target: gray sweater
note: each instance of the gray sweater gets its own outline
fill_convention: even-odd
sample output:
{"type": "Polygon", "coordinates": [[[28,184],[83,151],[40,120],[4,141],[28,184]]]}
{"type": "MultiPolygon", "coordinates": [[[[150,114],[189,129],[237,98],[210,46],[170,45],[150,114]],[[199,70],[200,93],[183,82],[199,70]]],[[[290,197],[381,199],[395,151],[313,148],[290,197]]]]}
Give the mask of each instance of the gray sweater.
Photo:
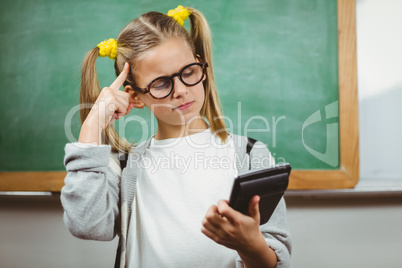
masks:
{"type": "MultiPolygon", "coordinates": [[[[70,143],[66,145],[64,162],[67,172],[64,186],[61,191],[61,200],[64,210],[64,222],[72,234],[78,238],[105,241],[111,241],[117,234],[119,238],[119,245],[117,251],[115,267],[126,267],[126,245],[131,216],[131,208],[136,191],[136,178],[142,175],[139,162],[150,142],[150,139],[133,148],[129,155],[126,168],[121,172],[113,154],[110,146],[83,146],[78,143],[70,143]]],[[[259,227],[268,245],[276,252],[278,259],[277,268],[289,267],[291,248],[291,242],[288,228],[285,202],[282,198],[270,220],[265,224],[259,227]]],[[[270,154],[264,143],[256,142],[249,155],[246,152],[247,138],[231,134],[234,140],[236,156],[236,165],[240,174],[248,170],[261,168],[264,162],[259,160],[269,159],[270,154]]],[[[242,261],[238,260],[236,267],[243,267],[242,261]]]]}

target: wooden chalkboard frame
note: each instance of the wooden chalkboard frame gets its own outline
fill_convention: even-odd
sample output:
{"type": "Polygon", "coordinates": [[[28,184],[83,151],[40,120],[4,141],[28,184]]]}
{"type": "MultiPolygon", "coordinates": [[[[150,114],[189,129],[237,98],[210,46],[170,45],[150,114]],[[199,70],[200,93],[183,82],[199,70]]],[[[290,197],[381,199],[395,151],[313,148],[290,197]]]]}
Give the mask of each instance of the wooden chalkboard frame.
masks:
{"type": "Polygon", "coordinates": [[[290,178],[289,189],[323,189],[352,188],[359,182],[359,157],[358,102],[357,79],[357,64],[356,41],[356,4],[355,0],[337,0],[337,6],[338,28],[338,70],[339,92],[339,118],[340,168],[337,170],[293,170],[290,178]]]}
{"type": "MultiPolygon", "coordinates": [[[[337,0],[338,42],[339,106],[340,168],[336,170],[296,170],[292,171],[290,179],[289,188],[294,190],[301,189],[322,189],[353,188],[357,183],[359,179],[359,154],[358,119],[357,68],[356,43],[356,4],[355,0],[337,0]]],[[[43,171],[39,172],[0,172],[0,191],[28,191],[59,192],[64,185],[65,171],[50,172],[43,171]]]]}

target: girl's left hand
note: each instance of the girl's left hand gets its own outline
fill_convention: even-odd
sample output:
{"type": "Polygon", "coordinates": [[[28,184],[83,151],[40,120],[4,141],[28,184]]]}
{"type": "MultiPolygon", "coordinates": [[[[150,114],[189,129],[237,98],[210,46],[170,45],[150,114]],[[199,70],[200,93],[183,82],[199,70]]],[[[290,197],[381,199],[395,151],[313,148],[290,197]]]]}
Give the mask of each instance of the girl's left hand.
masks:
{"type": "Polygon", "coordinates": [[[263,236],[259,229],[260,218],[259,207],[260,196],[255,196],[250,200],[249,207],[249,217],[235,210],[229,206],[227,201],[223,200],[219,201],[217,206],[214,205],[210,207],[203,221],[202,233],[216,242],[229,248],[236,250],[240,253],[244,253],[251,252],[261,246],[261,243],[266,244],[263,236]]]}

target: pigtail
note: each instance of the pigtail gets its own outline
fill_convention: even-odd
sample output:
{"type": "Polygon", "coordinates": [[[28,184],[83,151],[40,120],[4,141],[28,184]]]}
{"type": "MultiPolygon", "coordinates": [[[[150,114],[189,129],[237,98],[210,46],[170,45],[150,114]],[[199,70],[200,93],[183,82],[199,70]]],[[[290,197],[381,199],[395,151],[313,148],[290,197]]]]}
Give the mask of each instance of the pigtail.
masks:
{"type": "Polygon", "coordinates": [[[96,61],[99,52],[99,48],[95,47],[87,53],[83,61],[81,70],[80,101],[81,106],[80,115],[81,123],[83,123],[88,115],[99,94],[100,90],[100,86],[97,74],[96,67],[96,61]]]}
{"type": "MultiPolygon", "coordinates": [[[[85,121],[93,105],[98,97],[100,93],[101,88],[99,82],[96,69],[96,61],[98,57],[99,52],[99,48],[95,47],[87,53],[83,61],[82,66],[81,74],[80,105],[81,103],[80,116],[81,124],[85,121]]],[[[131,144],[124,139],[120,137],[112,124],[111,124],[105,129],[103,137],[104,139],[103,143],[108,144],[112,146],[112,151],[125,153],[129,152],[133,144],[131,144]]]]}
{"type": "Polygon", "coordinates": [[[221,104],[218,96],[214,77],[212,55],[212,47],[211,32],[208,24],[205,18],[201,12],[191,7],[185,7],[191,12],[190,19],[191,25],[190,38],[194,45],[195,52],[200,58],[208,63],[209,67],[206,69],[207,73],[207,78],[204,82],[205,94],[205,101],[201,111],[201,115],[205,116],[210,123],[212,132],[216,134],[222,141],[226,141],[228,134],[223,118],[223,115],[221,109],[221,104]]]}

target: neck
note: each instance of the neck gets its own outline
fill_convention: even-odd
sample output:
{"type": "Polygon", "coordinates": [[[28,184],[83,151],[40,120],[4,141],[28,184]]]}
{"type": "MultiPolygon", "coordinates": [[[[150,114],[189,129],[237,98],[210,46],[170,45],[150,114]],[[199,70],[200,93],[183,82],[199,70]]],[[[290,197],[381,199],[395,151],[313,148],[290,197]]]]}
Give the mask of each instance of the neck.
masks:
{"type": "Polygon", "coordinates": [[[158,129],[156,134],[155,135],[155,139],[158,140],[168,139],[173,138],[177,138],[187,136],[201,132],[205,130],[209,127],[207,123],[202,119],[201,118],[196,120],[195,120],[190,123],[183,125],[169,125],[158,121],[158,129]]]}

